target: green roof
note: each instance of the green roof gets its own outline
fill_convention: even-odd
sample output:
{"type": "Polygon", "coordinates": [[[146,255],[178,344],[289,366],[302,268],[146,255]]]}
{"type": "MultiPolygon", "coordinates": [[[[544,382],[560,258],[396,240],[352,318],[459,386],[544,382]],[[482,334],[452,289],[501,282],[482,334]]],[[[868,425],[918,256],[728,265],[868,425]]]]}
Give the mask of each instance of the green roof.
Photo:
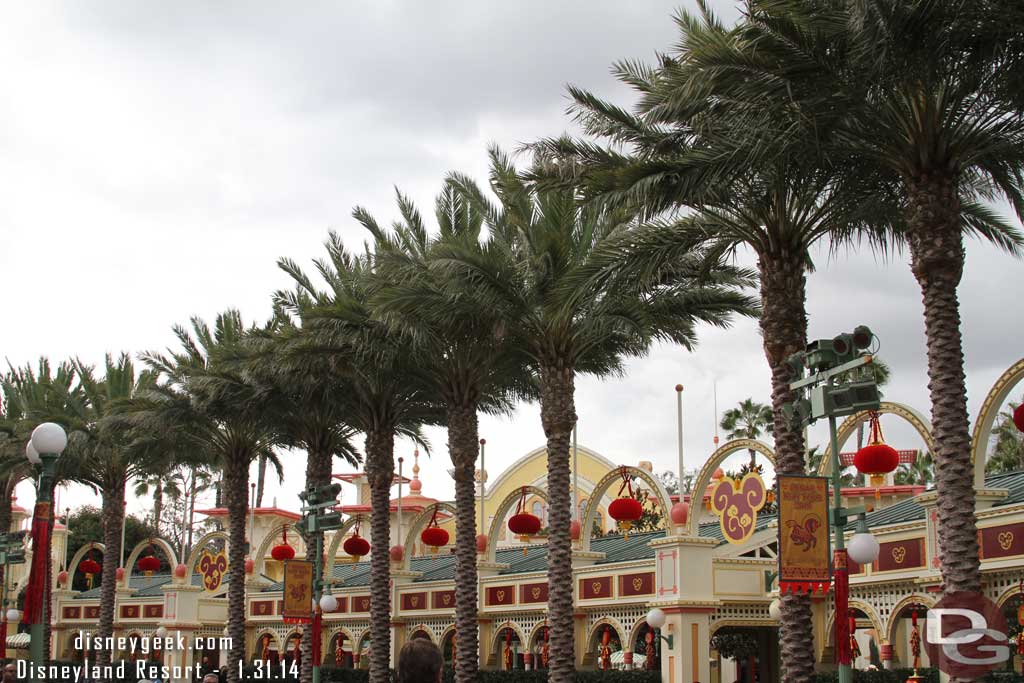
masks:
{"type": "MultiPolygon", "coordinates": [[[[924,508],[913,499],[908,499],[868,514],[867,519],[868,526],[872,528],[889,525],[902,524],[924,519],[925,515],[924,508]]],[[[985,480],[985,488],[998,489],[1008,489],[1007,497],[997,502],[993,507],[998,507],[1024,503],[1024,470],[990,475],[985,480]]]]}

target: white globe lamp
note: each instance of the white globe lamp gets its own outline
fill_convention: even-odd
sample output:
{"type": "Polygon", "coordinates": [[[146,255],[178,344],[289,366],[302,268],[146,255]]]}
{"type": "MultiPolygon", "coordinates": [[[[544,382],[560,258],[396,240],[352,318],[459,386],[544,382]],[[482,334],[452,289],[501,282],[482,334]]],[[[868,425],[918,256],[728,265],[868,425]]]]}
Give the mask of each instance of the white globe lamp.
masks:
{"type": "Polygon", "coordinates": [[[20,611],[14,608],[12,608],[7,611],[6,616],[8,622],[16,622],[20,619],[21,615],[20,611]]]}
{"type": "Polygon", "coordinates": [[[320,606],[322,611],[327,613],[334,612],[338,607],[338,601],[336,597],[331,594],[324,594],[320,600],[320,606]]]}
{"type": "Polygon", "coordinates": [[[857,532],[851,538],[848,548],[848,553],[849,557],[860,565],[864,565],[869,564],[877,559],[879,554],[879,543],[872,534],[865,532],[857,532]]]}
{"type": "Polygon", "coordinates": [[[650,610],[646,616],[646,622],[648,626],[654,629],[661,629],[664,625],[666,623],[667,617],[664,611],[656,607],[650,610]]]}
{"type": "Polygon", "coordinates": [[[776,621],[780,621],[782,616],[781,607],[781,601],[777,598],[771,601],[768,608],[769,614],[772,619],[776,621]]]}
{"type": "Polygon", "coordinates": [[[55,423],[50,422],[46,422],[39,425],[32,431],[31,442],[38,453],[59,455],[67,445],[67,434],[61,426],[55,423]]]}
{"type": "Polygon", "coordinates": [[[36,465],[40,464],[42,462],[38,452],[33,445],[31,441],[29,441],[26,446],[25,453],[27,459],[31,464],[36,465]]]}
{"type": "Polygon", "coordinates": [[[159,626],[155,631],[155,637],[162,639],[166,637],[168,632],[165,626],[159,626]]]}

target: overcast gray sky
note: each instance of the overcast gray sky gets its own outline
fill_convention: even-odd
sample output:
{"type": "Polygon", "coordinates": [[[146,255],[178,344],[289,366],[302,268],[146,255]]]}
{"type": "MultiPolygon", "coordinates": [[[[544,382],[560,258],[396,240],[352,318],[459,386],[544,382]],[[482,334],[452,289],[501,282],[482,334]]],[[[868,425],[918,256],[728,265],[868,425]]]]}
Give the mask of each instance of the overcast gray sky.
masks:
{"type": "MultiPolygon", "coordinates": [[[[267,316],[269,292],[288,283],[274,261],[285,254],[302,262],[319,255],[328,228],[356,243],[364,238],[349,215],[354,204],[366,205],[382,221],[394,217],[393,186],[399,186],[428,211],[445,173],[455,168],[485,179],[487,143],[509,146],[567,130],[565,84],[574,83],[627,103],[629,95],[608,73],[616,58],[650,59],[677,39],[671,13],[694,2],[598,0],[454,1],[375,0],[343,2],[113,2],[97,3],[5,2],[0,57],[0,269],[7,284],[0,355],[15,364],[74,355],[98,363],[103,353],[162,348],[172,342],[170,325],[238,306],[249,320],[267,316]]],[[[579,440],[619,463],[653,460],[661,470],[675,463],[674,384],[685,384],[687,463],[696,467],[710,451],[714,429],[713,388],[716,381],[720,411],[747,397],[768,401],[768,376],[755,323],[744,320],[728,331],[707,330],[695,354],[664,346],[631,363],[626,377],[602,382],[585,377],[578,384],[579,440]]],[[[823,254],[808,285],[811,335],[829,336],[863,322],[875,328],[895,376],[885,395],[928,412],[920,295],[902,254],[885,263],[868,253],[849,253],[830,262],[823,254]]],[[[961,292],[971,417],[998,373],[1021,356],[1024,320],[1015,294],[1022,266],[992,249],[972,242],[961,292]]],[[[536,406],[522,406],[511,420],[482,419],[492,476],[507,462],[544,442],[536,406]]],[[[442,498],[452,494],[443,430],[433,431],[433,457],[424,463],[425,492],[442,498]]],[[[899,448],[918,445],[910,433],[893,425],[886,433],[899,448]]],[[[295,476],[285,484],[281,502],[294,507],[295,476]]],[[[735,3],[711,0],[726,17],[736,17],[735,3]]],[[[92,498],[78,490],[74,503],[92,498]]]]}

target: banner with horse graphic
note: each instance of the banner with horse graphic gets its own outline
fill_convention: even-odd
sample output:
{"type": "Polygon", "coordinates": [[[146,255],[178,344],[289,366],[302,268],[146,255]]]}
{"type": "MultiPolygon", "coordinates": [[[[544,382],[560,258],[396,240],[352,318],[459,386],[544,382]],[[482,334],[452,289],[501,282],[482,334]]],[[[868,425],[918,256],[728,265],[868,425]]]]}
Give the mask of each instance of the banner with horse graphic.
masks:
{"type": "Polygon", "coordinates": [[[284,623],[310,623],[312,619],[312,605],[313,593],[312,589],[313,577],[313,563],[308,561],[289,560],[284,562],[283,615],[282,613],[284,623]]]}
{"type": "Polygon", "coordinates": [[[779,556],[779,584],[781,593],[827,591],[831,581],[829,526],[828,478],[823,477],[779,475],[777,479],[778,492],[780,549],[779,556]]]}

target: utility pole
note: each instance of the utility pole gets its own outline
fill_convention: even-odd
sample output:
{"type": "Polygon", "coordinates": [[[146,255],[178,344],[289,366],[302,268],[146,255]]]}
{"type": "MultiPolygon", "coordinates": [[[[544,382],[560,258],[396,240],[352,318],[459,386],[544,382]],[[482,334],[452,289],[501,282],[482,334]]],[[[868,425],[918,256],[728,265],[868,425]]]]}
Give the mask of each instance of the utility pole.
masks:
{"type": "Polygon", "coordinates": [[[304,503],[302,509],[304,526],[307,537],[312,536],[314,544],[312,637],[312,683],[320,683],[321,621],[322,617],[321,600],[324,596],[325,581],[323,575],[323,532],[340,528],[343,524],[341,514],[333,509],[338,504],[337,499],[341,491],[341,485],[337,483],[311,487],[300,493],[299,497],[304,503]]]}

